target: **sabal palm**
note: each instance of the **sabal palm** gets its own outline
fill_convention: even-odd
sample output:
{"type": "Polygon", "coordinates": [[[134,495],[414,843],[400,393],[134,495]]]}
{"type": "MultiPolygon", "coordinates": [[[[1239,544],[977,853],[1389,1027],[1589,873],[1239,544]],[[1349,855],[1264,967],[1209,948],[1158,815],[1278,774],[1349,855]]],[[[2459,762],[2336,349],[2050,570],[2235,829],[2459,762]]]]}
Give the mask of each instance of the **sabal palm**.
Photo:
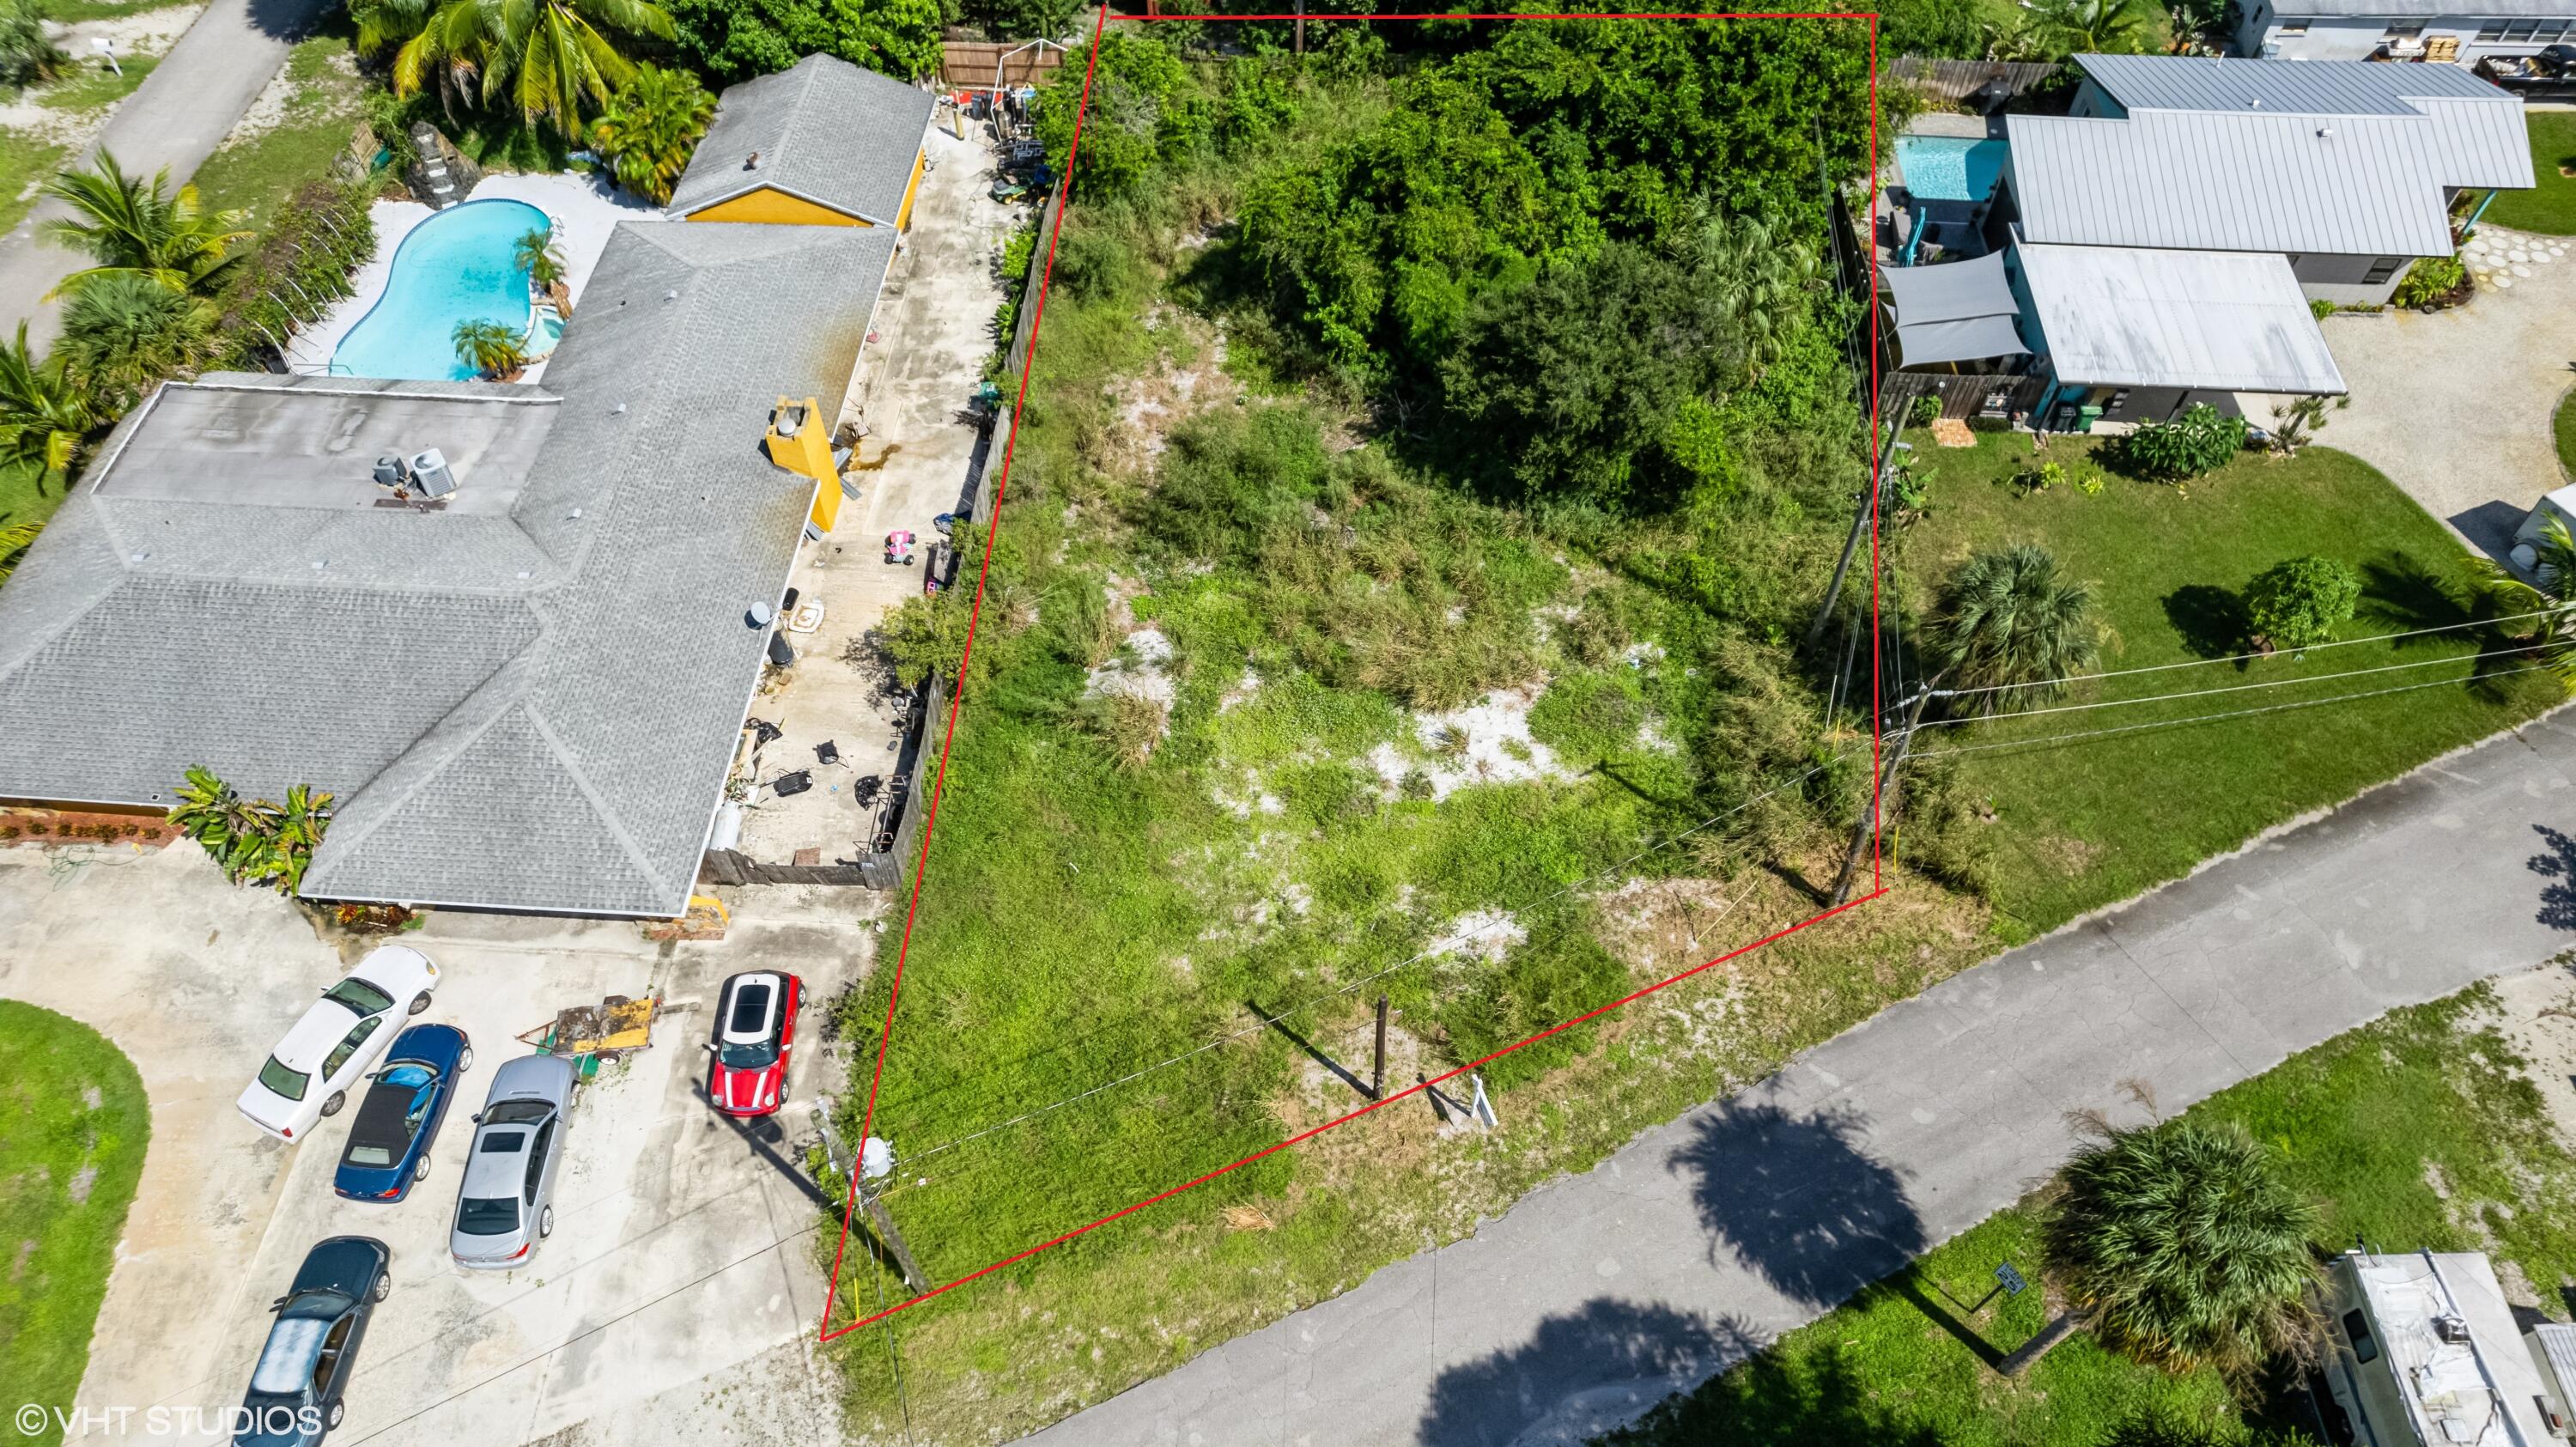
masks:
{"type": "Polygon", "coordinates": [[[2148,0],[2044,0],[2032,16],[2032,29],[2058,54],[2135,52],[2143,47],[2146,33],[2158,11],[2148,0]]]}
{"type": "Polygon", "coordinates": [[[646,64],[619,90],[591,128],[594,147],[609,160],[619,183],[658,203],[666,203],[712,118],[717,102],[692,73],[646,64]]]}
{"type": "Polygon", "coordinates": [[[77,214],[48,220],[41,229],[50,238],[87,253],[97,264],[65,278],[52,295],[75,292],[110,275],[145,275],[176,291],[208,292],[238,260],[232,248],[252,233],[242,227],[243,212],[203,210],[196,187],[184,184],[171,194],[166,166],[148,181],[125,175],[113,154],[102,150],[93,168],[68,170],[45,182],[43,194],[65,202],[77,214]]]}
{"type": "Polygon", "coordinates": [[[69,470],[80,443],[96,420],[89,398],[69,379],[57,358],[34,358],[29,349],[26,322],[20,322],[14,342],[0,348],[0,461],[35,465],[47,476],[58,477],[69,470]]]}
{"type": "Polygon", "coordinates": [[[75,293],[63,311],[63,334],[53,350],[68,374],[110,411],[121,410],[159,381],[191,371],[204,361],[213,334],[214,308],[206,300],[171,290],[146,274],[123,274],[104,277],[75,293]]]}
{"type": "Polygon", "coordinates": [[[2009,711],[2064,692],[2068,677],[2089,667],[2097,656],[2098,638],[2089,586],[2066,578],[2051,553],[2033,544],[2019,544],[1969,557],[1946,581],[1927,636],[1928,651],[1944,684],[1970,698],[1979,712],[2009,711]]]}
{"type": "Polygon", "coordinates": [[[511,103],[530,125],[546,119],[567,136],[580,134],[584,105],[599,106],[634,75],[636,67],[602,31],[669,39],[675,32],[670,15],[649,0],[444,0],[400,49],[392,66],[396,92],[414,95],[434,76],[445,94],[469,94],[488,109],[511,103]]]}
{"type": "Polygon", "coordinates": [[[2537,641],[2539,656],[2571,690],[2576,690],[2576,542],[2565,522],[2554,516],[2546,520],[2539,536],[2529,541],[2536,554],[2532,582],[2488,559],[2475,562],[2482,591],[2497,604],[2502,615],[2517,621],[2512,630],[2517,636],[2537,641]]]}
{"type": "Polygon", "coordinates": [[[2309,1243],[2320,1221],[2315,1205],[2284,1181],[2270,1152],[2237,1126],[2172,1121],[2131,1130],[2095,1123],[2095,1139],[2062,1168],[2045,1198],[2040,1232],[2042,1259],[2067,1303],[2065,1314],[2034,1342],[2053,1343],[2080,1325],[2112,1350],[2172,1372],[2212,1367],[2241,1381],[2276,1355],[2303,1355],[2311,1340],[2307,1290],[2317,1275],[2309,1243]]]}

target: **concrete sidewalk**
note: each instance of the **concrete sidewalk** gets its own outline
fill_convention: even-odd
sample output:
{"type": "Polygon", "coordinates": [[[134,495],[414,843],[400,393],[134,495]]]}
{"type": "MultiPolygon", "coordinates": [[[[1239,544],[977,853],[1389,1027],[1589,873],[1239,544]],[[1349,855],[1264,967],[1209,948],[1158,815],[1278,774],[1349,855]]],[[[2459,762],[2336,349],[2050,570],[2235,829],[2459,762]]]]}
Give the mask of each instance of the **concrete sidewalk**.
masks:
{"type": "MultiPolygon", "coordinates": [[[[175,184],[188,178],[222,141],[283,64],[294,42],[307,34],[324,7],[320,0],[213,0],[150,76],[120,103],[95,142],[71,164],[87,165],[101,149],[114,154],[127,174],[148,177],[166,165],[175,184]]],[[[28,319],[31,346],[40,352],[58,331],[58,307],[42,298],[85,259],[37,237],[40,223],[67,210],[49,199],[0,239],[0,317],[28,319]]]]}
{"type": "Polygon", "coordinates": [[[1989,961],[1819,1047],[1755,1089],[1647,1132],[1592,1172],[1541,1188],[1472,1238],[1383,1269],[1350,1293],[1210,1350],[1182,1368],[1027,1439],[1051,1447],[1337,1443],[1337,1447],[1525,1447],[1581,1441],[1709,1375],[2017,1198],[2070,1150],[2065,1112],[2086,1107],[2135,1116],[2120,1083],[2141,1079],[2170,1112],[2400,1005],[2441,997],[2491,974],[2538,964],[2576,940],[2576,838],[2576,714],[2562,712],[2429,767],[2115,911],[1989,961]]]}

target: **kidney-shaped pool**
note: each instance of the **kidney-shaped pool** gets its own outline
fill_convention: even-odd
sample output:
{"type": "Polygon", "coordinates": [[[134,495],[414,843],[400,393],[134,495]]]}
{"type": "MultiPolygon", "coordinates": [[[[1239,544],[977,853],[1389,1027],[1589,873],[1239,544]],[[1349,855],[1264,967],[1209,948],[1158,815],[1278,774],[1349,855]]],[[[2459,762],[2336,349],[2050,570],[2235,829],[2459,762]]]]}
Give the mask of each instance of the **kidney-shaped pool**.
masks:
{"type": "Polygon", "coordinates": [[[460,322],[487,318],[521,331],[530,323],[530,274],[515,256],[517,241],[528,232],[549,230],[549,220],[542,208],[514,199],[469,201],[433,215],[416,225],[402,241],[391,263],[384,294],[336,346],[329,369],[333,374],[408,380],[467,380],[477,374],[456,356],[452,333],[460,322]]]}

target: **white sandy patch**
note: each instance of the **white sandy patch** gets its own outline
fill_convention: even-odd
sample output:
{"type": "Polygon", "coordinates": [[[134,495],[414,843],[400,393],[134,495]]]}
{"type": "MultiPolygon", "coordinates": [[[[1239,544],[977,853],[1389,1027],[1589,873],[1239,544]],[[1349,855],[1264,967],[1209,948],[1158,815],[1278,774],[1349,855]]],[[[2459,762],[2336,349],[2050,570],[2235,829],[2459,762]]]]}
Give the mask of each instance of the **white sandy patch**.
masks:
{"type": "MultiPolygon", "coordinates": [[[[198,3],[63,26],[47,21],[45,31],[71,58],[58,83],[28,92],[0,107],[0,128],[22,133],[75,153],[81,150],[100,132],[122,101],[80,110],[40,104],[40,96],[62,85],[84,80],[107,68],[93,47],[94,38],[111,38],[120,61],[165,54],[205,7],[198,3]]],[[[51,175],[50,171],[31,180],[27,194],[51,175]]]]}
{"type": "Polygon", "coordinates": [[[1217,709],[1222,714],[1253,699],[1261,688],[1261,678],[1254,669],[1247,667],[1240,680],[1219,699],[1217,709]]]}
{"type": "Polygon", "coordinates": [[[1498,963],[1516,946],[1526,941],[1527,932],[1508,911],[1488,909],[1467,913],[1450,922],[1427,948],[1426,954],[1481,958],[1490,963],[1498,963]]]}
{"type": "MultiPolygon", "coordinates": [[[[229,151],[264,136],[284,123],[289,106],[308,82],[290,78],[289,67],[281,67],[246,110],[219,147],[219,151],[229,151]]],[[[353,79],[358,75],[357,60],[353,53],[343,51],[328,56],[329,65],[353,79]]]]}
{"type": "Polygon", "coordinates": [[[1664,733],[1660,719],[1649,715],[1640,725],[1637,737],[1640,746],[1653,752],[1669,755],[1679,753],[1679,745],[1664,733]]]}
{"type": "Polygon", "coordinates": [[[1177,690],[1167,668],[1175,653],[1169,639],[1159,630],[1148,627],[1129,634],[1117,653],[1089,673],[1084,696],[1089,697],[1120,695],[1147,699],[1169,708],[1177,690]]]}
{"type": "Polygon", "coordinates": [[[1250,820],[1255,813],[1274,816],[1284,814],[1285,804],[1281,798],[1265,789],[1257,771],[1248,768],[1243,771],[1244,788],[1242,793],[1235,794],[1221,788],[1212,791],[1213,800],[1237,819],[1250,820]]]}
{"type": "Polygon", "coordinates": [[[1562,765],[1551,749],[1530,737],[1528,714],[1537,694],[1529,688],[1489,691],[1479,703],[1445,713],[1415,715],[1419,758],[1409,758],[1392,745],[1382,744],[1370,752],[1369,761],[1389,789],[1399,789],[1406,774],[1417,767],[1430,779],[1433,799],[1444,799],[1458,788],[1479,784],[1524,782],[1580,777],[1562,765]]]}

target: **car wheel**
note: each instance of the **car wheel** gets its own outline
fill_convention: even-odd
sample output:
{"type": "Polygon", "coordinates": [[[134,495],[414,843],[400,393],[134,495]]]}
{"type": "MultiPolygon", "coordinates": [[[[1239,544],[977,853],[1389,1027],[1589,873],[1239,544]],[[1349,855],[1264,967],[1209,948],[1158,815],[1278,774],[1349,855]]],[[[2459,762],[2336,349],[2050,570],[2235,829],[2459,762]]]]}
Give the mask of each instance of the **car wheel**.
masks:
{"type": "Polygon", "coordinates": [[[460,1074],[470,1070],[473,1059],[472,1049],[469,1045],[460,1051],[457,1070],[460,1074]]]}
{"type": "Polygon", "coordinates": [[[431,1004],[432,992],[424,991],[414,997],[408,1005],[408,1014],[416,1016],[427,1010],[431,1004]]]}
{"type": "Polygon", "coordinates": [[[550,1237],[554,1221],[554,1214],[550,1204],[542,1209],[538,1223],[538,1235],[541,1240],[550,1237]]]}
{"type": "Polygon", "coordinates": [[[327,1117],[337,1114],[345,1105],[345,1092],[335,1092],[322,1103],[319,1112],[321,1116],[327,1117]]]}
{"type": "Polygon", "coordinates": [[[431,1169],[431,1158],[424,1154],[417,1162],[413,1174],[415,1181],[424,1180],[431,1169]]]}
{"type": "Polygon", "coordinates": [[[345,1402],[335,1400],[327,1409],[325,1417],[326,1428],[336,1430],[340,1427],[345,1416],[345,1402]]]}
{"type": "Polygon", "coordinates": [[[391,1288],[390,1272],[386,1271],[379,1273],[370,1291],[370,1299],[380,1303],[389,1295],[391,1288]]]}

